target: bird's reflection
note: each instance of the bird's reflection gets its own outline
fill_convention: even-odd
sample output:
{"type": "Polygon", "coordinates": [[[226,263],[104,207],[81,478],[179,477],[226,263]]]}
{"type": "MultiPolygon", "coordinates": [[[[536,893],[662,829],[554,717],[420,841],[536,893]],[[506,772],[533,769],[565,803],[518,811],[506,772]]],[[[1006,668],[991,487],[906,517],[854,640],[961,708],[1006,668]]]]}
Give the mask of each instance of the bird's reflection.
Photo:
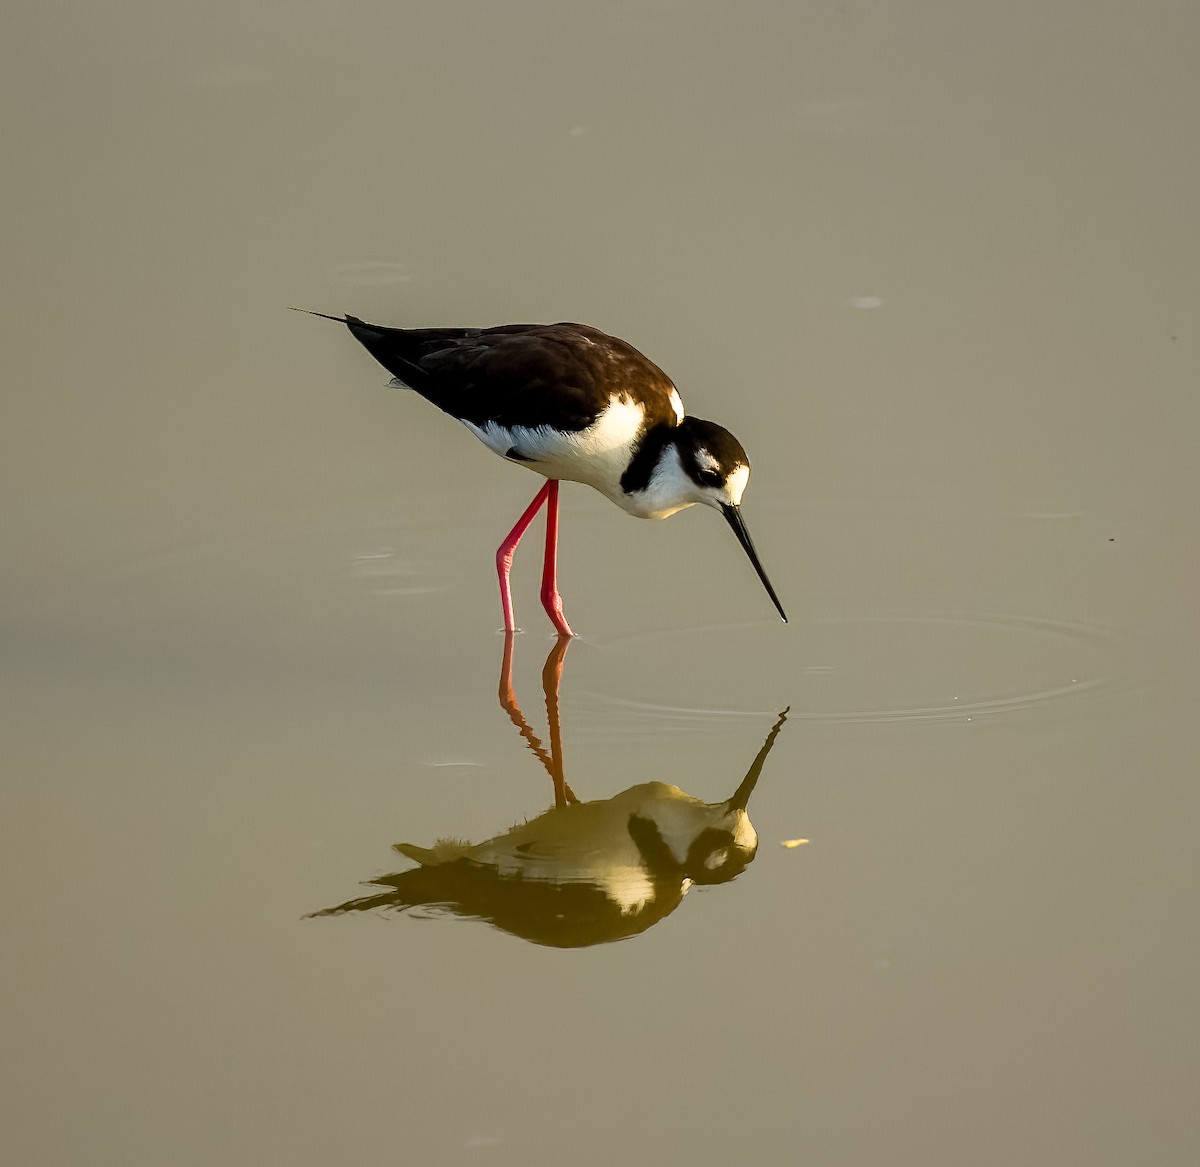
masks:
{"type": "Polygon", "coordinates": [[[555,803],[546,812],[478,845],[446,838],[427,848],[400,842],[394,848],[419,866],[369,881],[381,890],[311,914],[325,916],[376,909],[409,910],[479,919],[531,942],[552,947],[580,947],[619,940],[643,932],[675,910],[692,884],[710,885],[733,880],[754,858],[759,840],[747,813],[747,804],[788,711],[781,713],[735,792],[723,802],[705,803],[671,784],[654,781],[635,785],[608,799],[579,801],[564,778],[558,691],[570,638],[561,636],[547,658],[542,675],[547,710],[549,750],[534,733],[519,706],[512,685],[513,633],[505,637],[499,689],[500,703],[552,779],[555,803]]]}

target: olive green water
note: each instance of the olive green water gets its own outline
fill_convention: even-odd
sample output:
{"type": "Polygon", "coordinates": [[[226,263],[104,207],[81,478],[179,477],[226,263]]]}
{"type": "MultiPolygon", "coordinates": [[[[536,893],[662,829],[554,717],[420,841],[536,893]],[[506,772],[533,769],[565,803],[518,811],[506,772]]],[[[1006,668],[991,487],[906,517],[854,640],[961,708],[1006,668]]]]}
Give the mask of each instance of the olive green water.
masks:
{"type": "MultiPolygon", "coordinates": [[[[15,1164],[796,1163],[1183,1165],[1197,1161],[1198,612],[1200,293],[1196,285],[1200,18],[1189,4],[422,4],[160,5],[9,6],[0,42],[6,169],[0,324],[0,678],[4,915],[2,1160],[15,1164]],[[496,698],[503,648],[491,553],[539,485],[413,396],[397,393],[343,329],[284,310],[289,304],[413,325],[580,319],[629,339],[673,375],[691,412],[727,424],[755,461],[744,513],[792,622],[783,626],[720,518],[693,510],[662,523],[635,522],[583,487],[563,487],[560,583],[576,631],[559,683],[562,775],[580,801],[601,801],[656,779],[709,803],[729,798],[789,705],[748,809],[760,848],[736,881],[692,891],[630,939],[561,949],[479,921],[383,909],[309,919],[409,865],[391,844],[494,838],[554,803],[552,780],[496,698]]],[[[518,553],[513,693],[531,734],[550,751],[542,668],[553,641],[537,602],[537,549],[518,553]]]]}

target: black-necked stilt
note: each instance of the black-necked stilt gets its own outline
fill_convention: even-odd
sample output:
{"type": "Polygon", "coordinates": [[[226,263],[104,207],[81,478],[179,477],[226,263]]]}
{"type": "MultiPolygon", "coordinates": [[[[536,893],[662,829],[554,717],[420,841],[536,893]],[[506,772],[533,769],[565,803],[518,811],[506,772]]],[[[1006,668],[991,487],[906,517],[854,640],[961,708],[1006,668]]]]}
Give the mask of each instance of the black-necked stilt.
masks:
{"type": "Polygon", "coordinates": [[[410,388],[464,425],[497,455],[533,470],[548,479],[495,553],[506,631],[516,630],[508,576],[516,546],[542,505],[548,506],[541,600],[560,635],[573,635],[563,613],[556,578],[559,480],[577,481],[592,486],[628,513],[642,518],[663,518],[700,502],[723,512],[784,622],[787,618],[755,550],[739,509],[751,468],[745,450],[732,434],[714,423],[686,416],[678,391],[666,374],[631,345],[589,326],[570,323],[469,328],[401,329],[368,324],[355,317],[310,313],[347,325],[351,333],[394,376],[396,386],[410,388]]]}

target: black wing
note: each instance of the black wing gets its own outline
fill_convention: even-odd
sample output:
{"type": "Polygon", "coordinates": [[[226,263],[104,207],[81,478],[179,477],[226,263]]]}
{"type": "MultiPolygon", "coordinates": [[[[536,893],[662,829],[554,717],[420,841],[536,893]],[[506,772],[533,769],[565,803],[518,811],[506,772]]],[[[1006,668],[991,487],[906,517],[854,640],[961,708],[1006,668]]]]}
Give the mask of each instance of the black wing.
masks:
{"type": "Polygon", "coordinates": [[[571,323],[514,325],[486,328],[395,329],[368,324],[350,315],[344,319],[353,335],[392,374],[446,413],[481,426],[492,420],[506,427],[551,424],[562,430],[577,431],[588,427],[614,396],[626,396],[646,407],[648,428],[660,423],[674,426],[678,421],[670,396],[674,387],[667,375],[631,345],[588,326],[571,323]]]}

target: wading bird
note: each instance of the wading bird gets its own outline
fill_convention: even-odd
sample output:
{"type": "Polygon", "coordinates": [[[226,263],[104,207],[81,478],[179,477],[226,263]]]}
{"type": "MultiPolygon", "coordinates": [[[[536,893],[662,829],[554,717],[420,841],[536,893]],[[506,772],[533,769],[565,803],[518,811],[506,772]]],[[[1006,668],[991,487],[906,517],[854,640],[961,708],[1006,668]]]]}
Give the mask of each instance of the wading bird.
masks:
{"type": "Polygon", "coordinates": [[[757,555],[739,509],[751,467],[739,440],[719,425],[686,415],[679,393],[665,373],[628,343],[588,326],[571,323],[508,325],[498,327],[401,329],[368,324],[356,317],[310,313],[342,324],[394,377],[393,386],[411,389],[460,422],[497,455],[531,469],[547,480],[495,553],[506,632],[516,630],[509,578],[515,547],[543,504],[548,508],[541,602],[560,635],[573,635],[563,612],[556,576],[559,481],[564,480],[588,484],[634,517],[662,519],[699,502],[721,511],[750,560],[782,620],[788,619],[757,555]]]}

